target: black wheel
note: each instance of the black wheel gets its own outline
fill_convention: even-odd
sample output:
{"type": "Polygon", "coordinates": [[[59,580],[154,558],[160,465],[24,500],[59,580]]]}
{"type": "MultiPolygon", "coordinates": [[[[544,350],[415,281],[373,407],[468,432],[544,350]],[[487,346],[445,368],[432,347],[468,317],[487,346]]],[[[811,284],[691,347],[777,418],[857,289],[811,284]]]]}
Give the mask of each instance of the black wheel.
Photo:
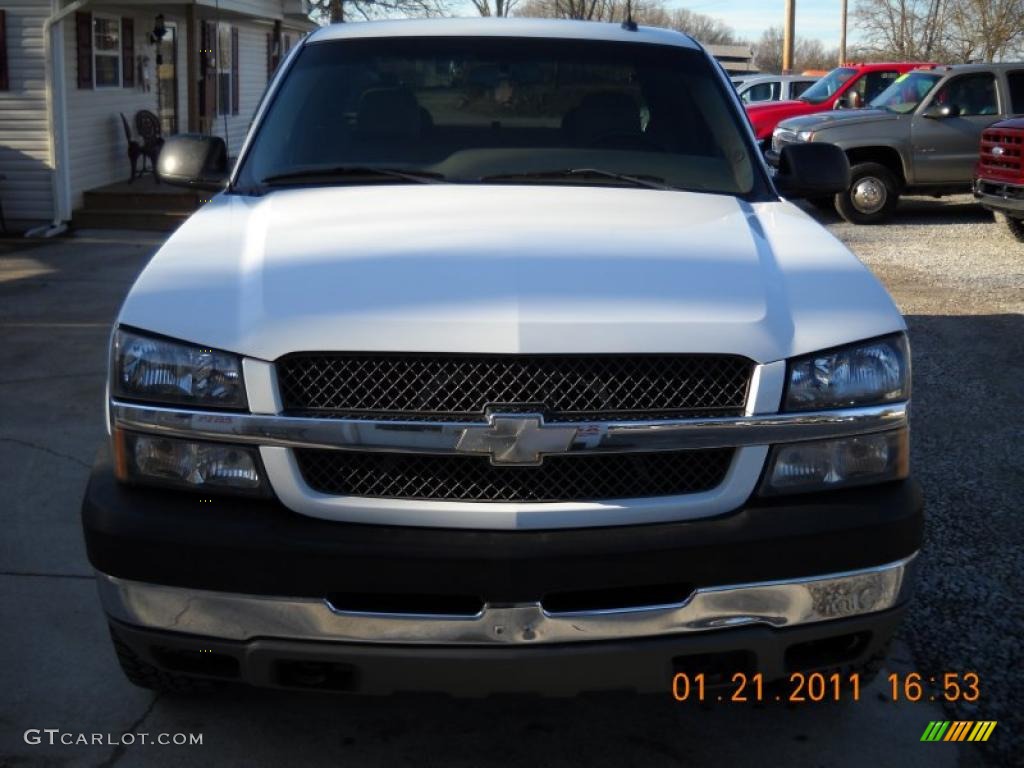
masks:
{"type": "Polygon", "coordinates": [[[895,209],[899,199],[900,185],[894,174],[883,165],[871,162],[855,164],[851,169],[851,184],[849,190],[835,196],[835,208],[846,221],[857,224],[875,224],[886,220],[895,209]]]}
{"type": "Polygon", "coordinates": [[[154,691],[181,695],[205,692],[213,688],[212,682],[162,670],[143,660],[125,643],[117,636],[115,628],[111,627],[110,632],[113,645],[121,668],[128,680],[136,686],[154,691]]]}
{"type": "Polygon", "coordinates": [[[835,203],[833,197],[829,196],[830,197],[821,197],[807,198],[807,202],[822,212],[835,212],[835,203]]]}
{"type": "Polygon", "coordinates": [[[1009,229],[1012,236],[1019,242],[1024,243],[1024,219],[1016,218],[1011,217],[1005,214],[996,214],[997,220],[1001,219],[1005,221],[1009,229]]]}

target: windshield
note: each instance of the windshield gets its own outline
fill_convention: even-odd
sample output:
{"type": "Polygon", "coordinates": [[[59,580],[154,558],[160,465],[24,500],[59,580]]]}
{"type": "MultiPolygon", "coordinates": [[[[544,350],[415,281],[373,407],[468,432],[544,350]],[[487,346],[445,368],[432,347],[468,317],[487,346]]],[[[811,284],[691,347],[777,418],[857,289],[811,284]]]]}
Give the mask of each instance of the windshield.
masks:
{"type": "Polygon", "coordinates": [[[912,112],[928,94],[941,78],[939,74],[919,72],[912,72],[900,76],[871,102],[869,106],[876,109],[883,109],[900,114],[906,114],[912,112]]]}
{"type": "Polygon", "coordinates": [[[505,183],[599,184],[668,187],[741,195],[753,191],[755,168],[737,116],[715,71],[699,51],[672,46],[550,39],[426,37],[328,41],[308,44],[299,54],[263,119],[239,170],[235,189],[259,191],[282,184],[395,183],[399,175],[426,175],[435,181],[505,183]]]}
{"type": "Polygon", "coordinates": [[[819,80],[801,95],[800,100],[815,104],[822,103],[834,96],[841,87],[856,74],[857,70],[850,68],[837,68],[819,80]]]}

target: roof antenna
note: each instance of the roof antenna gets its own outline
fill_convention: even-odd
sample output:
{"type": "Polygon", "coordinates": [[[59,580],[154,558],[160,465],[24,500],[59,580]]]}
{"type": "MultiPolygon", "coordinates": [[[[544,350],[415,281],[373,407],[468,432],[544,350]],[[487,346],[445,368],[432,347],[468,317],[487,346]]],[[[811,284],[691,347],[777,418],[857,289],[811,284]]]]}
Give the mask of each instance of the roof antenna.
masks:
{"type": "Polygon", "coordinates": [[[638,31],[638,26],[632,16],[632,0],[626,0],[626,16],[621,25],[622,29],[633,32],[638,31]]]}

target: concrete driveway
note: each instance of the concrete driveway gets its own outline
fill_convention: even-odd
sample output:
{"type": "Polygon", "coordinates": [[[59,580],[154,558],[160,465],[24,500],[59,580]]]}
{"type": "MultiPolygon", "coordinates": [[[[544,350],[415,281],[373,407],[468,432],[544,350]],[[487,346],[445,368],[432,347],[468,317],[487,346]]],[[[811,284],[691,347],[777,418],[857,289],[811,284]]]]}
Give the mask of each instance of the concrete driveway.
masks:
{"type": "MultiPolygon", "coordinates": [[[[110,647],[79,529],[78,506],[92,457],[103,437],[102,410],[108,331],[124,293],[160,242],[155,235],[98,231],[51,242],[0,241],[0,646],[0,765],[341,765],[354,766],[572,765],[609,766],[640,765],[931,766],[982,765],[981,757],[972,745],[923,744],[918,740],[929,721],[948,717],[937,704],[891,704],[883,677],[857,703],[754,707],[736,704],[704,708],[655,697],[605,696],[567,700],[507,699],[458,701],[426,696],[371,699],[233,689],[208,698],[186,699],[156,696],[125,682],[110,647]],[[103,734],[103,743],[72,744],[26,743],[27,729],[58,729],[69,736],[103,734]],[[117,744],[123,734],[202,734],[202,745],[117,744]]],[[[918,669],[905,644],[898,645],[890,662],[894,670],[918,669]]]]}

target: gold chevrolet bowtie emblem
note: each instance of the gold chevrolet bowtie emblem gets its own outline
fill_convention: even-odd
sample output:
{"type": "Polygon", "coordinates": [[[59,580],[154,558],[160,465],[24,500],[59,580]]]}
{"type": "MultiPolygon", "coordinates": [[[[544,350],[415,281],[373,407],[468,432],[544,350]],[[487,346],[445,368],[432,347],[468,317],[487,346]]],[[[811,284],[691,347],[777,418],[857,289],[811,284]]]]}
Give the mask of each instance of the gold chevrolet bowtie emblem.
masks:
{"type": "Polygon", "coordinates": [[[542,416],[537,415],[490,415],[487,425],[465,427],[456,447],[459,452],[488,454],[493,465],[539,465],[546,454],[564,453],[569,450],[577,434],[577,427],[544,424],[542,416]]]}

